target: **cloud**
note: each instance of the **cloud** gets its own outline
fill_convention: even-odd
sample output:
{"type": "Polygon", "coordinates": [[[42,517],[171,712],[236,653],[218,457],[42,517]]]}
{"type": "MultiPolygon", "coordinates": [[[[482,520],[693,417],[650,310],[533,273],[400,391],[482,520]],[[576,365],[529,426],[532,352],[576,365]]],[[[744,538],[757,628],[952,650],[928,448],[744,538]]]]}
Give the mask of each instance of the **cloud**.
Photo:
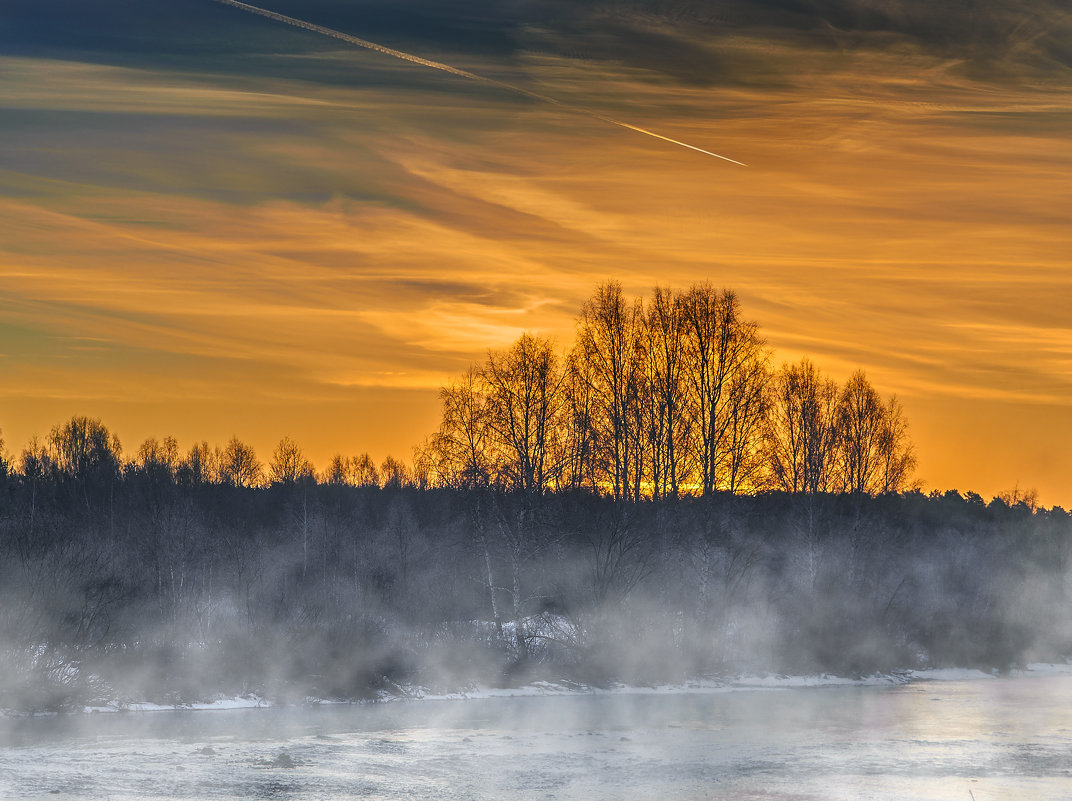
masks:
{"type": "MultiPolygon", "coordinates": [[[[35,397],[43,416],[79,399],[142,421],[182,414],[168,393],[199,403],[198,421],[234,413],[237,397],[281,415],[323,404],[338,426],[346,398],[422,398],[397,405],[413,418],[434,420],[437,385],[527,329],[570,343],[576,311],[598,281],[618,277],[633,294],[704,280],[736,289],[782,360],[808,354],[841,378],[862,365],[885,392],[899,392],[921,417],[955,399],[974,404],[1014,403],[1067,411],[1069,400],[1067,225],[1072,147],[1064,108],[1069,76],[1052,41],[1065,23],[1046,3],[1003,10],[984,3],[964,43],[946,42],[943,26],[960,13],[938,4],[790,4],[667,5],[562,3],[480,4],[276,3],[271,7],[501,78],[748,162],[748,171],[490,88],[354,50],[207,3],[170,3],[158,21],[140,3],[102,5],[97,18],[64,4],[51,27],[36,3],[6,6],[0,63],[0,349],[5,355],[5,409],[26,409],[15,427],[1,420],[10,444],[56,420],[32,422],[35,397]],[[982,46],[1010,13],[1019,21],[984,75],[982,46]],[[175,23],[153,50],[145,32],[175,23]],[[440,35],[431,23],[447,16],[453,21],[440,35]]],[[[377,425],[406,432],[396,454],[412,442],[412,425],[387,406],[377,425]]],[[[921,450],[947,448],[934,412],[921,450]]]]}

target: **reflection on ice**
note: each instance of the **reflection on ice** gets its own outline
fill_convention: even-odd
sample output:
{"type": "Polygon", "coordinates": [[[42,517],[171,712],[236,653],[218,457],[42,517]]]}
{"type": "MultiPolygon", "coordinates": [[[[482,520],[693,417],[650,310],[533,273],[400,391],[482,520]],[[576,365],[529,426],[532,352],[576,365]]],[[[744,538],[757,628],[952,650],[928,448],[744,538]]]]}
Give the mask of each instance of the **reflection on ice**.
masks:
{"type": "Polygon", "coordinates": [[[142,713],[2,721],[5,744],[0,750],[0,797],[22,799],[272,799],[333,801],[337,799],[528,799],[790,801],[870,798],[885,801],[1067,799],[1072,793],[1072,676],[928,683],[891,687],[834,687],[710,694],[535,697],[290,709],[142,713]]]}

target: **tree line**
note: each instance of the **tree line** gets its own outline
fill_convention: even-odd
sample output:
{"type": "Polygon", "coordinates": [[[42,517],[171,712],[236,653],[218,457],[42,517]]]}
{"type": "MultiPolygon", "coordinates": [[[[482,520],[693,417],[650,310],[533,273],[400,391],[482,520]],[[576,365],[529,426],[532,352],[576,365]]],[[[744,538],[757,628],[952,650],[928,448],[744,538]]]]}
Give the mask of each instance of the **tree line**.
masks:
{"type": "Polygon", "coordinates": [[[314,481],[355,486],[439,486],[466,489],[496,488],[535,497],[550,491],[586,490],[622,500],[768,491],[865,494],[897,493],[914,486],[915,452],[902,406],[894,395],[884,400],[860,369],[840,386],[808,360],[776,366],[755,322],[746,319],[734,292],[699,283],[684,291],[656,287],[650,300],[625,298],[620,283],[606,282],[581,307],[574,346],[560,355],[550,339],[527,334],[440,389],[441,423],[437,431],[416,448],[411,466],[390,454],[378,465],[368,453],[352,456],[336,454],[319,475],[296,441],[284,436],[264,463],[253,447],[234,437],[223,447],[199,441],[182,454],[174,437],[147,438],[126,461],[118,439],[98,420],[79,416],[53,428],[43,442],[34,436],[16,464],[0,463],[4,470],[18,469],[32,481],[51,473],[87,493],[93,485],[130,471],[169,475],[181,484],[215,483],[246,487],[314,481]]]}
{"type": "Polygon", "coordinates": [[[123,700],[172,703],[254,692],[278,700],[374,697],[415,684],[453,691],[476,683],[511,686],[538,678],[648,683],[766,671],[852,675],[928,666],[997,668],[1063,658],[1072,652],[1072,521],[1063,509],[1037,509],[1018,493],[987,503],[975,494],[910,492],[883,495],[773,492],[633,500],[569,489],[534,498],[516,491],[297,481],[259,486],[179,480],[173,472],[136,469],[100,473],[8,474],[0,484],[0,710],[70,709],[123,700]]]}
{"type": "Polygon", "coordinates": [[[1062,508],[1041,509],[1034,491],[1013,490],[987,503],[975,493],[921,492],[911,483],[915,460],[901,405],[878,394],[860,371],[839,386],[806,361],[776,367],[755,323],[744,320],[734,293],[699,284],[681,292],[657,289],[650,301],[626,301],[618,284],[600,286],[578,316],[578,341],[562,356],[548,340],[527,334],[441,390],[443,424],[415,453],[414,462],[337,454],[319,474],[293,439],[283,436],[266,462],[237,437],[220,447],[199,441],[183,452],[173,437],[147,439],[128,455],[103,421],[76,415],[10,459],[0,440],[0,709],[56,709],[115,699],[178,701],[254,691],[278,698],[368,697],[419,682],[444,689],[566,676],[588,682],[649,682],[753,671],[865,673],[931,665],[1000,668],[1072,654],[1072,520],[1062,508]]]}
{"type": "Polygon", "coordinates": [[[735,292],[698,283],[683,291],[656,287],[650,300],[626,298],[619,282],[601,284],[580,309],[575,345],[561,357],[550,340],[526,333],[505,350],[491,352],[483,365],[474,365],[441,391],[441,427],[416,451],[415,468],[433,484],[463,488],[496,486],[530,495],[564,489],[606,492],[618,500],[768,491],[883,494],[911,488],[916,460],[903,408],[895,396],[884,400],[860,369],[841,386],[821,373],[809,359],[775,368],[757,323],[745,318],[735,292]]]}
{"type": "Polygon", "coordinates": [[[77,415],[62,423],[53,426],[43,440],[35,434],[16,460],[7,456],[0,437],[0,477],[26,482],[35,487],[43,483],[61,486],[90,506],[92,498],[98,501],[112,489],[116,482],[146,477],[157,482],[172,482],[181,486],[212,484],[243,488],[315,483],[356,486],[376,486],[395,487],[413,484],[412,468],[390,454],[378,466],[367,452],[350,458],[337,453],[319,476],[299,444],[287,435],[280,439],[266,463],[261,460],[253,446],[233,436],[223,447],[203,441],[195,442],[184,454],[173,436],[147,438],[129,456],[125,454],[119,439],[100,419],[77,415]]]}

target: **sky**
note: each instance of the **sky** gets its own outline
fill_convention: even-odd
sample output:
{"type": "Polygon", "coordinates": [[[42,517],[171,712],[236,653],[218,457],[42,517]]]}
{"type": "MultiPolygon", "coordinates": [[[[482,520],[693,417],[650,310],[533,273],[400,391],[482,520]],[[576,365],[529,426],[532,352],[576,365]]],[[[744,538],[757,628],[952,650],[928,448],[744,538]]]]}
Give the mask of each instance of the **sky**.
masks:
{"type": "Polygon", "coordinates": [[[6,0],[0,10],[0,425],[9,455],[74,413],[102,418],[131,452],[148,436],[221,443],[236,435],[266,457],[283,434],[297,440],[320,469],[334,453],[404,456],[438,424],[437,387],[528,330],[570,346],[577,312],[598,283],[616,278],[632,296],[703,281],[735,290],[781,363],[808,356],[838,381],[861,367],[880,391],[900,397],[911,425],[923,488],[981,493],[1036,488],[1043,504],[1072,505],[1072,16],[1055,0],[718,0],[512,0],[263,0],[263,7],[559,100],[563,105],[401,60],[208,0],[6,0]],[[610,124],[601,115],[743,162],[741,166],[610,124]]]}

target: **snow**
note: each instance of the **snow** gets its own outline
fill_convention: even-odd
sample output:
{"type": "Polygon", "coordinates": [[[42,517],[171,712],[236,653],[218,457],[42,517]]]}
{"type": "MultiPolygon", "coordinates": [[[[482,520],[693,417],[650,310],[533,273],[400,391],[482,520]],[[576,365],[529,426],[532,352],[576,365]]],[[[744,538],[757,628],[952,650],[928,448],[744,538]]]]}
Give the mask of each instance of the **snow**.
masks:
{"type": "Polygon", "coordinates": [[[232,697],[220,697],[210,701],[166,704],[144,701],[118,701],[104,705],[85,706],[82,711],[86,713],[143,712],[186,710],[206,711],[259,708],[271,706],[269,701],[255,694],[232,697]]]}
{"type": "Polygon", "coordinates": [[[961,681],[981,679],[991,679],[996,678],[994,674],[975,669],[953,668],[938,668],[936,669],[924,669],[914,670],[909,672],[913,680],[932,681],[961,681]]]}
{"type": "MultiPolygon", "coordinates": [[[[457,692],[439,693],[420,687],[408,688],[406,696],[382,694],[379,700],[386,701],[414,699],[433,700],[453,700],[574,695],[578,694],[601,695],[669,695],[726,693],[746,691],[855,686],[889,686],[931,678],[930,671],[907,671],[903,673],[880,674],[861,677],[842,677],[829,674],[794,676],[777,674],[743,675],[732,678],[713,678],[692,680],[687,682],[637,686],[616,683],[605,687],[598,687],[572,682],[540,681],[514,688],[499,688],[476,686],[457,692]]],[[[962,671],[964,680],[981,677],[992,678],[979,671],[962,671]]],[[[936,671],[945,675],[945,680],[953,680],[953,671],[936,671]]]]}
{"type": "MultiPolygon", "coordinates": [[[[617,683],[602,688],[569,681],[538,681],[515,688],[476,686],[453,692],[438,692],[419,686],[408,686],[404,695],[381,694],[380,701],[419,699],[428,700],[455,700],[573,695],[578,694],[603,695],[666,695],[722,693],[743,691],[856,686],[889,686],[928,681],[968,681],[998,678],[997,674],[969,668],[941,668],[898,671],[859,677],[845,677],[826,673],[815,675],[792,675],[774,674],[742,675],[730,678],[710,678],[647,686],[634,686],[617,683]]],[[[1010,671],[1009,675],[1018,678],[1058,675],[1072,675],[1072,664],[1031,663],[1023,669],[1010,671]]]]}
{"type": "MultiPolygon", "coordinates": [[[[753,691],[856,686],[890,686],[918,682],[953,682],[997,679],[997,674],[969,668],[934,668],[909,670],[859,677],[846,677],[829,674],[805,675],[761,674],[703,678],[684,682],[640,686],[615,683],[605,686],[597,686],[566,680],[532,682],[522,686],[507,688],[476,685],[453,691],[439,691],[419,685],[396,685],[398,692],[381,691],[377,699],[380,703],[414,700],[446,701],[581,695],[664,695],[711,694],[753,691]]],[[[263,708],[275,706],[270,700],[256,694],[248,694],[187,703],[160,703],[145,701],[117,701],[102,705],[86,706],[81,710],[85,713],[146,712],[183,710],[206,711],[263,708]]],[[[1072,663],[1032,663],[1008,673],[1011,678],[1028,678],[1072,674],[1072,663]]],[[[346,700],[306,698],[308,705],[354,703],[346,700]]],[[[9,711],[0,709],[0,718],[18,716],[9,711]]]]}
{"type": "MultiPolygon", "coordinates": [[[[1000,678],[997,673],[974,669],[952,668],[920,669],[907,672],[912,681],[963,681],[1000,678]]],[[[1072,663],[1031,663],[1021,668],[1010,670],[1007,675],[1016,678],[1026,678],[1072,674],[1072,663]]]]}
{"type": "Polygon", "coordinates": [[[258,708],[271,705],[268,701],[256,695],[250,695],[228,698],[219,698],[212,701],[166,705],[147,703],[129,703],[120,708],[125,711],[153,711],[181,709],[186,710],[217,710],[258,708]]]}
{"type": "Polygon", "coordinates": [[[1072,674],[1072,664],[1029,663],[1024,670],[1013,671],[1012,674],[1016,676],[1037,675],[1065,675],[1072,674]]]}
{"type": "Polygon", "coordinates": [[[1041,666],[1028,672],[1037,680],[942,681],[920,691],[909,686],[810,689],[854,680],[828,676],[742,676],[644,688],[613,687],[600,690],[556,682],[533,683],[532,691],[574,693],[560,697],[443,704],[355,705],[349,709],[276,708],[229,715],[89,716],[68,726],[46,721],[12,726],[14,747],[0,748],[0,797],[26,799],[67,798],[82,801],[225,801],[238,798],[337,799],[519,801],[578,798],[594,801],[789,799],[924,801],[977,798],[1068,801],[1068,755],[1072,740],[1072,679],[1041,666]],[[635,693],[692,692],[707,688],[707,695],[650,698],[635,693]]]}

